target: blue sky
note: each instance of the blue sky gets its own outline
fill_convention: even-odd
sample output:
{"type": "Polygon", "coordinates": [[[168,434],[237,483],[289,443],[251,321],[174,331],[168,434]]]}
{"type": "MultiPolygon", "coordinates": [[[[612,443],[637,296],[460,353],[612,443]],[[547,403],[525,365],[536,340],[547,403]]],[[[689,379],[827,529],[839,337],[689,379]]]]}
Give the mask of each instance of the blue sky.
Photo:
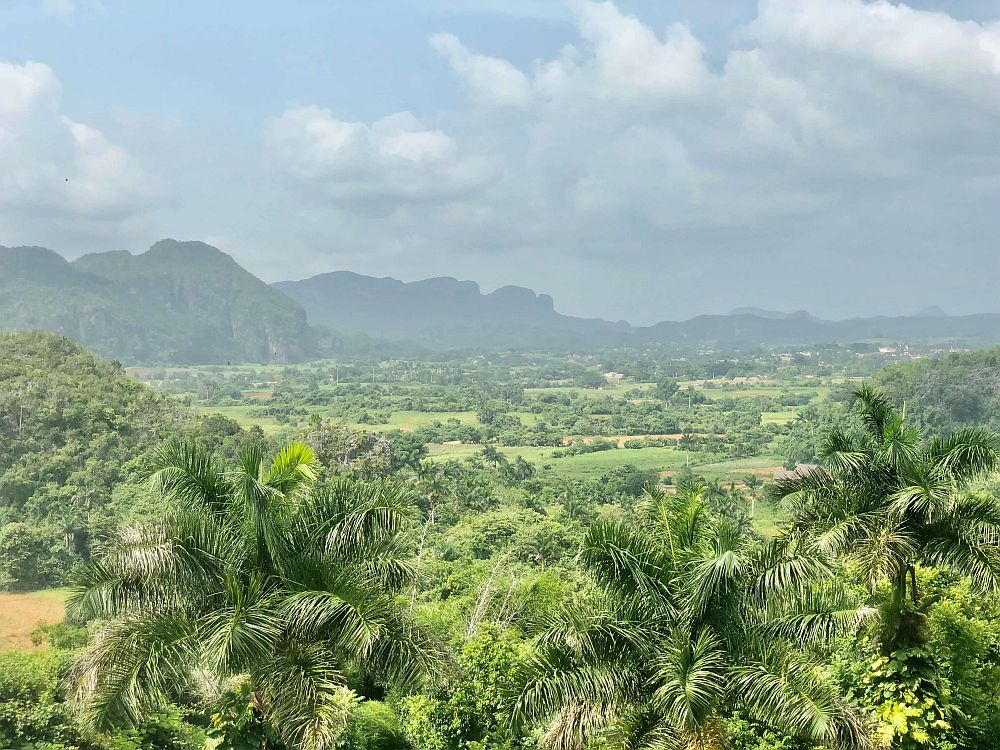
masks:
{"type": "Polygon", "coordinates": [[[139,252],[161,236],[212,241],[269,282],[340,269],[411,279],[443,274],[476,279],[487,289],[512,282],[552,294],[563,312],[649,322],[746,305],[809,310],[824,316],[907,313],[935,303],[954,313],[995,310],[1000,186],[1000,25],[1000,1],[867,3],[857,0],[767,0],[748,2],[374,0],[370,2],[119,2],[115,0],[6,0],[0,6],[0,244],[42,244],[69,255],[114,248],[139,252]]]}

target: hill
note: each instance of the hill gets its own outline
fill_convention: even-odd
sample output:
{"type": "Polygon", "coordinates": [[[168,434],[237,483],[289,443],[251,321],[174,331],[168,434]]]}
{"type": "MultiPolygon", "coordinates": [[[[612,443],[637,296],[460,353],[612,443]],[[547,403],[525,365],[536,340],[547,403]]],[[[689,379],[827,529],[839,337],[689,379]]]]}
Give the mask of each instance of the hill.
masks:
{"type": "Polygon", "coordinates": [[[605,346],[735,344],[785,346],[872,341],[907,343],[939,341],[978,345],[1000,344],[1000,314],[948,316],[932,305],[913,316],[855,318],[841,321],[824,321],[804,311],[783,313],[757,308],[737,308],[727,315],[703,315],[684,321],[667,321],[646,327],[560,314],[551,296],[508,285],[485,295],[476,282],[444,277],[409,282],[342,271],[268,285],[238,265],[230,256],[205,243],[161,240],[144,253],[110,252],[86,255],[71,263],[50,250],[37,247],[0,248],[0,330],[48,330],[71,337],[106,356],[129,362],[177,364],[298,361],[321,355],[356,354],[406,356],[433,348],[594,350],[605,346]]]}
{"type": "Polygon", "coordinates": [[[273,286],[303,306],[312,324],[323,324],[344,332],[353,332],[393,340],[411,340],[423,345],[438,348],[481,346],[570,346],[611,340],[629,332],[628,324],[566,316],[555,311],[552,297],[522,287],[506,286],[484,295],[476,282],[442,277],[407,283],[393,278],[378,278],[347,272],[334,272],[299,281],[279,282],[273,286]]]}
{"type": "Polygon", "coordinates": [[[40,329],[66,335],[109,357],[140,362],[198,363],[234,361],[281,362],[303,359],[316,353],[316,335],[308,325],[302,308],[239,266],[230,256],[204,243],[160,240],[146,252],[135,256],[125,251],[86,255],[71,263],[50,250],[36,247],[0,248],[0,327],[9,330],[40,329]]]}
{"type": "Polygon", "coordinates": [[[995,349],[949,354],[943,357],[926,359],[895,365],[879,372],[873,380],[900,403],[905,401],[907,412],[912,422],[934,434],[944,434],[962,428],[981,427],[1000,433],[1000,349],[995,349]]]}
{"type": "Polygon", "coordinates": [[[182,416],[171,403],[125,375],[121,367],[98,358],[65,337],[33,332],[16,334],[0,333],[0,445],[5,446],[0,452],[0,588],[50,584],[59,580],[72,559],[88,550],[91,535],[110,521],[107,510],[113,489],[135,470],[137,458],[160,438],[176,431],[182,416]]]}
{"type": "Polygon", "coordinates": [[[66,337],[40,332],[0,333],[0,573],[0,589],[19,589],[63,583],[72,563],[88,556],[94,540],[124,519],[138,517],[154,508],[145,507],[145,486],[138,478],[150,451],[167,438],[182,435],[200,440],[212,450],[255,437],[255,433],[244,433],[235,423],[220,417],[198,417],[173,399],[159,394],[129,376],[119,364],[102,359],[66,337]]]}
{"type": "Polygon", "coordinates": [[[574,317],[558,313],[550,296],[512,285],[484,295],[477,283],[444,277],[406,283],[393,278],[379,278],[348,272],[334,272],[304,280],[279,282],[273,285],[305,308],[311,323],[385,339],[414,341],[431,348],[478,347],[543,347],[560,349],[638,344],[720,344],[802,345],[872,340],[897,342],[958,341],[980,344],[1000,343],[1000,314],[945,316],[932,306],[913,316],[857,318],[839,321],[822,320],[803,310],[785,313],[757,308],[737,308],[727,315],[704,315],[683,321],[666,321],[646,327],[633,327],[627,323],[574,317]]]}

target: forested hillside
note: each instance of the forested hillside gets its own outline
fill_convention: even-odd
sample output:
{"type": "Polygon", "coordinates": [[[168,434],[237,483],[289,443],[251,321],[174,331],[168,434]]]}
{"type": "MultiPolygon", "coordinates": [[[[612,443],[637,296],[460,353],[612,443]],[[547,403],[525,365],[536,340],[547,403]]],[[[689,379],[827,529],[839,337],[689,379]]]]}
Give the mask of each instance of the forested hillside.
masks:
{"type": "Polygon", "coordinates": [[[10,330],[45,330],[66,335],[107,356],[129,361],[152,362],[221,362],[232,361],[277,362],[301,359],[316,352],[316,337],[299,306],[240,267],[230,256],[204,243],[162,240],[140,255],[120,252],[89,254],[70,263],[52,251],[41,248],[0,248],[0,328],[10,330]]]}
{"type": "MultiPolygon", "coordinates": [[[[966,428],[981,428],[1000,432],[1000,349],[950,353],[939,357],[929,357],[895,364],[881,370],[873,376],[873,381],[904,407],[909,422],[935,437],[966,428]]],[[[816,461],[828,430],[851,423],[849,396],[850,387],[845,385],[833,391],[827,401],[807,406],[782,439],[781,452],[787,466],[816,461]]]]}
{"type": "Polygon", "coordinates": [[[874,380],[900,401],[905,401],[908,414],[912,421],[936,433],[944,433],[961,427],[980,426],[996,431],[1000,430],[1000,349],[954,353],[943,357],[924,359],[885,369],[874,380]]]}
{"type": "Polygon", "coordinates": [[[108,362],[66,338],[47,333],[0,334],[0,568],[0,588],[24,589],[65,582],[70,567],[88,556],[94,541],[124,520],[148,511],[135,480],[149,451],[164,440],[183,433],[201,436],[210,446],[239,429],[220,420],[205,420],[188,415],[179,404],[126,376],[118,363],[108,362]]]}

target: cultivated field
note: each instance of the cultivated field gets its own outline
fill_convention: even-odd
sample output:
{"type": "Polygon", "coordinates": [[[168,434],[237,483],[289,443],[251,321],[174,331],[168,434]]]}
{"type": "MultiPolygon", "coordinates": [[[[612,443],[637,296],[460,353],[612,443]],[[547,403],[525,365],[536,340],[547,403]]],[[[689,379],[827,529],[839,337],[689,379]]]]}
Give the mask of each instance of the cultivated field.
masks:
{"type": "MultiPolygon", "coordinates": [[[[760,456],[726,461],[725,451],[712,453],[697,446],[683,449],[676,445],[625,448],[625,442],[644,439],[677,441],[679,433],[664,434],[651,430],[649,434],[578,435],[571,429],[564,434],[564,442],[614,441],[616,449],[574,454],[558,446],[504,445],[495,444],[510,461],[520,456],[534,464],[542,476],[589,479],[625,465],[658,472],[666,478],[686,468],[713,480],[739,481],[739,474],[753,473],[765,479],[781,468],[782,459],[776,454],[776,443],[760,445],[760,456]]],[[[312,393],[338,393],[341,387],[331,381],[329,360],[284,369],[279,366],[259,367],[252,371],[243,365],[207,368],[173,368],[169,373],[214,377],[226,381],[242,379],[242,401],[219,404],[206,403],[189,390],[194,406],[205,414],[219,413],[246,427],[257,425],[267,434],[301,431],[302,410],[298,413],[299,426],[261,414],[261,407],[269,403],[272,390],[280,389],[283,382],[326,367],[325,377],[313,377],[312,393]]],[[[570,403],[593,425],[611,419],[606,404],[655,405],[657,384],[626,379],[597,388],[588,388],[553,379],[550,386],[539,387],[537,379],[522,390],[523,402],[508,414],[529,429],[543,421],[551,426],[551,419],[541,414],[558,397],[563,405],[570,403]]],[[[364,425],[350,418],[341,420],[359,429],[412,431],[457,425],[484,428],[474,410],[414,410],[410,405],[423,399],[440,399],[441,390],[399,377],[380,369],[376,372],[382,406],[366,410],[368,418],[364,425]]],[[[678,383],[682,393],[673,403],[684,406],[683,391],[690,388],[714,404],[730,399],[764,398],[770,405],[760,416],[760,427],[778,429],[796,420],[804,406],[777,406],[772,404],[814,403],[829,396],[835,379],[798,379],[793,382],[767,379],[752,383],[718,380],[685,380],[678,383]]],[[[484,445],[437,438],[446,442],[428,442],[429,458],[434,461],[462,460],[479,453],[484,445]]],[[[337,411],[328,401],[312,404],[303,399],[301,407],[307,414],[336,419],[337,411]]],[[[694,435],[727,440],[727,426],[715,427],[694,428],[694,435]]],[[[356,369],[350,384],[354,394],[375,386],[360,380],[356,369]]],[[[513,377],[530,374],[531,367],[514,368],[513,377]]],[[[346,366],[341,366],[338,377],[342,377],[346,366]]]]}
{"type": "Polygon", "coordinates": [[[40,624],[54,624],[63,620],[65,613],[65,601],[69,592],[63,589],[52,589],[20,594],[0,593],[0,650],[15,648],[30,650],[36,647],[32,644],[30,633],[40,624]]]}

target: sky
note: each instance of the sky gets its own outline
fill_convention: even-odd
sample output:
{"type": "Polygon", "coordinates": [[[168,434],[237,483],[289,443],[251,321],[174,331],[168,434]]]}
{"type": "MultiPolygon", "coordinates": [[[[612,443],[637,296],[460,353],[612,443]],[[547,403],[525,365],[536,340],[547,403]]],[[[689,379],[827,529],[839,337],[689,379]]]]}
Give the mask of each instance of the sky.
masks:
{"type": "Polygon", "coordinates": [[[255,1],[0,0],[0,245],[41,245],[67,255],[124,249],[139,253],[161,237],[206,240],[270,283],[341,269],[409,280],[445,275],[479,281],[485,292],[509,283],[552,294],[560,312],[646,324],[750,305],[836,318],[913,312],[934,304],[953,314],[1000,311],[1000,0],[914,0],[910,5],[858,0],[567,0],[321,0],[255,1]]]}

